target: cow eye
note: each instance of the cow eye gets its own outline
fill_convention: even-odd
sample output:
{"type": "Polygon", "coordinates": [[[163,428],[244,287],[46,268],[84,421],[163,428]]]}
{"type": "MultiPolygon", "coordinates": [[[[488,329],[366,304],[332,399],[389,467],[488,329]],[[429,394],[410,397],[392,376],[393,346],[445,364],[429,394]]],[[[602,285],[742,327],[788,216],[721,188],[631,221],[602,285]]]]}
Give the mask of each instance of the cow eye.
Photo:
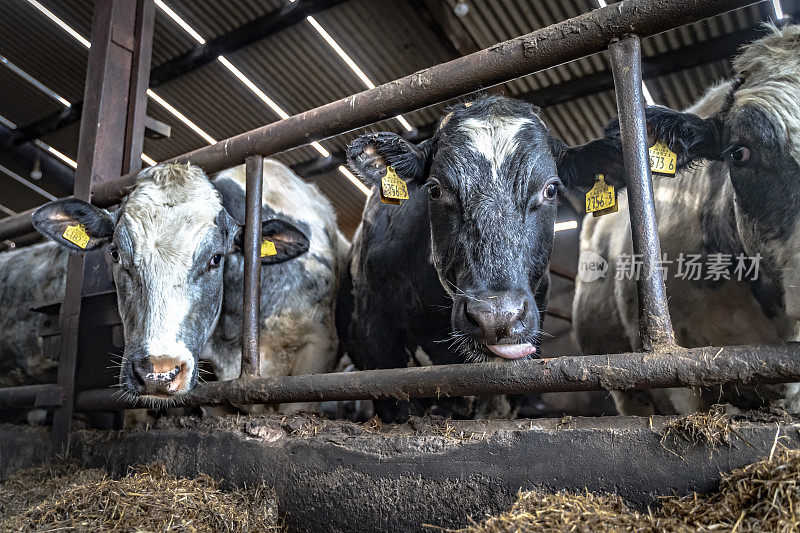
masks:
{"type": "Polygon", "coordinates": [[[119,263],[120,261],[120,256],[117,248],[111,248],[110,253],[112,259],[115,263],[119,263]]]}
{"type": "Polygon", "coordinates": [[[558,192],[558,184],[555,182],[550,182],[544,187],[543,194],[546,199],[551,200],[556,199],[558,192]]]}
{"type": "Polygon", "coordinates": [[[734,164],[741,164],[745,163],[750,160],[751,153],[750,149],[744,146],[734,146],[730,152],[730,158],[734,164]]]}
{"type": "Polygon", "coordinates": [[[214,254],[210,259],[208,264],[210,268],[215,268],[219,267],[222,261],[222,254],[214,254]]]}
{"type": "Polygon", "coordinates": [[[439,200],[442,196],[442,190],[439,182],[435,180],[431,180],[428,185],[428,191],[429,195],[432,200],[439,200]]]}

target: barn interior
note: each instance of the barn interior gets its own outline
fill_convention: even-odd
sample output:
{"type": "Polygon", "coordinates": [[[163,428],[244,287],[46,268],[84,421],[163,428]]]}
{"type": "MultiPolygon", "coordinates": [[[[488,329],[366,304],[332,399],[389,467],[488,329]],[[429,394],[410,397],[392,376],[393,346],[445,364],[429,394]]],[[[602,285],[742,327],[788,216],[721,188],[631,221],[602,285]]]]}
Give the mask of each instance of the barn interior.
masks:
{"type": "MultiPolygon", "coordinates": [[[[275,489],[278,511],[291,531],[426,531],[431,524],[447,528],[465,527],[489,513],[509,508],[521,487],[615,494],[640,510],[670,494],[703,493],[718,487],[720,473],[800,447],[798,418],[772,412],[717,427],[714,413],[702,421],[702,432],[685,437],[701,425],[663,416],[582,418],[561,415],[615,415],[608,392],[554,394],[548,401],[526,406],[518,420],[456,420],[428,417],[397,425],[334,419],[343,407],[326,418],[303,413],[289,416],[169,417],[125,431],[105,431],[120,424],[80,413],[67,437],[70,457],[120,479],[134,465],[160,463],[181,479],[204,475],[241,488],[265,484],[275,489]]],[[[143,163],[151,165],[453,59],[617,2],[598,0],[157,0],[143,163]]],[[[94,5],[93,0],[0,0],[0,181],[0,221],[72,193],[94,5]]],[[[731,61],[740,47],[766,33],[765,23],[786,24],[800,16],[800,0],[766,0],[642,40],[644,92],[648,102],[682,110],[731,72],[731,61]]],[[[618,111],[609,57],[604,51],[484,90],[526,100],[542,108],[541,116],[554,133],[572,146],[596,139],[618,111]]],[[[357,227],[369,190],[346,167],[344,149],[359,133],[391,130],[415,142],[429,137],[446,105],[471,98],[467,95],[273,156],[319,188],[335,206],[340,230],[350,238],[357,227]]],[[[551,265],[551,286],[543,352],[548,355],[579,355],[571,333],[570,313],[577,270],[583,198],[565,198],[559,209],[551,265]]],[[[0,423],[0,480],[24,467],[46,461],[51,456],[54,430],[0,423]]],[[[0,243],[0,251],[27,245],[41,237],[33,233],[0,243]]],[[[790,489],[774,489],[796,503],[798,464],[792,464],[790,489]]],[[[82,383],[79,376],[76,388],[95,389],[98,383],[82,383]]],[[[732,518],[733,530],[746,523],[738,514],[732,518]]]]}
{"type": "MultiPolygon", "coordinates": [[[[358,92],[598,8],[605,0],[397,0],[385,3],[366,0],[240,0],[158,1],[156,13],[147,114],[151,119],[141,159],[150,165],[358,92]]],[[[0,217],[7,217],[71,193],[94,3],[90,0],[5,0],[0,33],[0,217]]],[[[690,105],[709,86],[729,76],[731,60],[739,47],[764,33],[763,22],[791,20],[800,8],[798,0],[765,1],[643,40],[643,74],[647,101],[680,110],[690,105]]],[[[598,137],[617,111],[608,55],[601,52],[487,89],[535,103],[551,131],[572,146],[598,137]]],[[[351,237],[359,222],[368,190],[347,170],[344,151],[348,142],[364,131],[393,131],[415,141],[428,137],[448,103],[442,103],[274,156],[317,185],[334,205],[342,233],[351,237]]],[[[551,266],[553,271],[543,353],[569,355],[580,353],[570,335],[570,312],[577,261],[582,199],[561,204],[551,266]]],[[[38,237],[32,235],[19,238],[20,246],[38,237]]]]}

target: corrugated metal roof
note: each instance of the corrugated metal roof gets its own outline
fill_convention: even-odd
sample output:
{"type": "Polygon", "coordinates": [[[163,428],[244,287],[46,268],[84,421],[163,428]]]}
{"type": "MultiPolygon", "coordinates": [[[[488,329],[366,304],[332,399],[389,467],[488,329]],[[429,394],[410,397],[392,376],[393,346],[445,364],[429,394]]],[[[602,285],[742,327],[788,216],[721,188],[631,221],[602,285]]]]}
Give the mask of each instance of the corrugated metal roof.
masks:
{"type": "Polygon", "coordinates": [[[28,123],[64,109],[64,106],[44,93],[33,88],[30,84],[8,69],[0,65],[0,115],[19,125],[28,123]]]}
{"type": "MultiPolygon", "coordinates": [[[[443,33],[434,30],[412,0],[385,2],[351,0],[315,16],[377,85],[450,59],[454,47],[443,33]]],[[[364,90],[364,86],[308,23],[301,22],[228,56],[229,60],[290,114],[301,112],[364,90]]],[[[87,51],[23,0],[6,0],[0,26],[0,53],[72,102],[82,100],[87,51]]],[[[222,139],[277,120],[277,115],[238,81],[217,61],[159,87],[157,92],[216,139],[222,139]]],[[[460,18],[447,11],[451,25],[470,45],[481,49],[594,9],[597,0],[468,0],[469,12],[460,18]]],[[[284,6],[286,0],[165,0],[206,39],[217,37],[284,6]]],[[[608,90],[547,108],[542,115],[556,134],[571,144],[583,143],[600,134],[607,121],[616,114],[614,92],[608,90]]],[[[750,27],[772,15],[768,1],[643,40],[645,58],[680,49],[750,27]]],[[[648,86],[656,101],[679,109],[688,106],[709,85],[728,75],[728,60],[648,80],[648,86]]],[[[23,126],[59,109],[59,105],[0,68],[0,113],[23,126]]],[[[515,80],[501,86],[507,95],[518,95],[609,69],[606,54],[597,54],[515,80]]],[[[145,140],[145,152],[160,161],[205,145],[205,141],[152,101],[147,113],[173,126],[170,140],[145,140]]],[[[341,226],[351,229],[357,223],[364,196],[335,170],[315,179],[339,210],[341,226]]],[[[157,10],[153,49],[153,67],[193,49],[197,44],[161,11],[157,10]]],[[[87,38],[91,32],[92,0],[39,0],[87,38]]],[[[74,158],[77,147],[77,125],[48,136],[46,141],[74,158]]],[[[441,112],[442,105],[408,113],[405,118],[418,127],[434,122],[441,112]]],[[[290,165],[320,157],[311,147],[302,147],[276,156],[290,165]]],[[[340,151],[360,132],[351,132],[322,142],[330,152],[340,151]]],[[[359,131],[388,130],[402,132],[399,122],[391,119],[359,131]]],[[[798,10],[798,0],[783,0],[786,12],[798,10]]],[[[442,0],[450,11],[458,0],[442,0]]]]}
{"type": "Polygon", "coordinates": [[[3,1],[3,15],[0,19],[0,53],[36,79],[71,102],[83,100],[84,80],[88,55],[87,50],[67,34],[47,19],[24,0],[3,1]]]}

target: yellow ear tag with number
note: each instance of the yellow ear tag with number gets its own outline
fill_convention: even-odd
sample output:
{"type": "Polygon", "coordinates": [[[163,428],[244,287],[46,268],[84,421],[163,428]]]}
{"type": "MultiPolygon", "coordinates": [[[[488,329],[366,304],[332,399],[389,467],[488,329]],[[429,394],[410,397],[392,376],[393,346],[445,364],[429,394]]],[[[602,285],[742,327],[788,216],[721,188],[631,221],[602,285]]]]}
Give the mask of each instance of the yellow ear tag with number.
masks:
{"type": "Polygon", "coordinates": [[[81,248],[81,249],[85,249],[91,237],[86,233],[85,228],[81,223],[76,225],[71,225],[67,226],[63,234],[63,238],[81,248]]]}
{"type": "Polygon", "coordinates": [[[653,146],[649,148],[650,170],[654,173],[674,176],[676,172],[677,162],[677,157],[675,152],[671,151],[667,145],[659,139],[653,146]]]}
{"type": "Polygon", "coordinates": [[[592,212],[594,217],[597,217],[619,211],[614,187],[606,183],[603,174],[595,174],[595,183],[593,187],[586,195],[586,213],[592,212]]]}
{"type": "Polygon", "coordinates": [[[272,256],[277,255],[276,247],[274,242],[266,239],[262,239],[260,250],[260,255],[262,258],[268,256],[272,256]]]}
{"type": "Polygon", "coordinates": [[[400,205],[402,201],[409,199],[408,189],[405,181],[398,176],[393,166],[388,165],[386,175],[381,178],[381,182],[380,193],[382,202],[396,205],[400,205]]]}

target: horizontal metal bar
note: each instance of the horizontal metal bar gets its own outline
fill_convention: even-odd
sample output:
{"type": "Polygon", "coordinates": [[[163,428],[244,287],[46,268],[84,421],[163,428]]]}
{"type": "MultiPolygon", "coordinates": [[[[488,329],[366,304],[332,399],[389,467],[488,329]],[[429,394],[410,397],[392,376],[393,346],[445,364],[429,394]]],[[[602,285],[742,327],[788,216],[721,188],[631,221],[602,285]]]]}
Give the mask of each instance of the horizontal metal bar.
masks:
{"type": "MultiPolygon", "coordinates": [[[[180,405],[261,404],[390,398],[406,399],[410,398],[602,390],[646,389],[685,386],[691,387],[710,386],[732,381],[747,384],[800,381],[800,342],[779,345],[690,348],[668,347],[658,353],[627,353],[623,354],[563,357],[520,362],[463,364],[268,378],[245,378],[231,381],[202,383],[180,401],[180,405]]],[[[108,389],[81,392],[77,395],[76,407],[81,410],[114,410],[134,406],[121,400],[118,393],[108,389]]]]}
{"type": "Polygon", "coordinates": [[[64,399],[64,392],[61,386],[54,384],[44,384],[40,385],[28,385],[24,386],[0,388],[0,409],[20,407],[51,407],[62,406],[64,399]]]}
{"type": "Polygon", "coordinates": [[[561,278],[574,282],[576,278],[576,274],[566,269],[555,266],[551,264],[549,267],[549,271],[551,275],[554,275],[561,278]]]}
{"type": "MultiPolygon", "coordinates": [[[[271,155],[302,145],[371,124],[378,121],[434,104],[605,50],[611,40],[632,33],[645,37],[755,3],[751,0],[626,0],[547,27],[460,58],[440,64],[377,87],[247,132],[169,160],[180,163],[193,162],[210,173],[234,166],[252,155],[271,155]]],[[[118,202],[135,179],[135,175],[130,174],[95,187],[92,198],[97,205],[106,206],[118,202]]],[[[15,222],[5,219],[0,222],[0,241],[14,237],[15,222]]],[[[29,221],[23,232],[30,231],[29,221]]]]}
{"type": "Polygon", "coordinates": [[[10,216],[0,220],[0,241],[7,240],[12,240],[17,237],[35,231],[32,224],[31,217],[36,208],[33,208],[19,213],[13,216],[10,216]]]}

